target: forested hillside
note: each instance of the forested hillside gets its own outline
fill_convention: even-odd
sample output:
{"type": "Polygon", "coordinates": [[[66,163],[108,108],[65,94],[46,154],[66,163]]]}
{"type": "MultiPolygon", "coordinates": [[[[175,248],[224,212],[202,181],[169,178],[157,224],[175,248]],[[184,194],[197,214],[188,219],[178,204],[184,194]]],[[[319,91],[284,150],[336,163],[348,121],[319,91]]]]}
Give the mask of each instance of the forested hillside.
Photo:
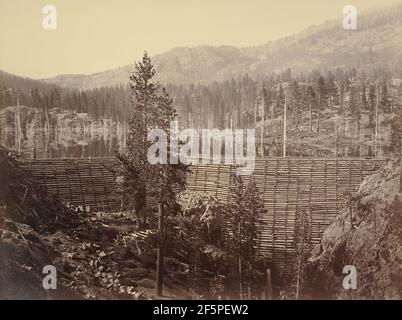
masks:
{"type": "Polygon", "coordinates": [[[98,88],[86,91],[80,90],[63,88],[57,85],[50,85],[41,81],[16,76],[0,71],[0,107],[16,106],[18,101],[20,105],[45,110],[49,110],[53,108],[58,108],[61,110],[68,110],[75,111],[79,113],[89,113],[96,118],[104,118],[117,119],[121,118],[124,112],[124,108],[128,106],[130,101],[129,92],[124,86],[119,86],[107,88],[98,88]]]}
{"type": "MultiPolygon", "coordinates": [[[[390,72],[379,69],[370,73],[360,72],[353,68],[346,70],[339,68],[333,72],[321,73],[317,71],[295,77],[290,69],[282,73],[268,76],[255,80],[246,74],[241,78],[204,85],[200,84],[182,85],[168,84],[167,89],[179,114],[180,127],[203,128],[256,128],[257,132],[259,154],[264,155],[281,155],[284,106],[286,100],[289,143],[295,154],[304,155],[313,151],[313,155],[331,155],[360,156],[383,155],[387,150],[390,139],[392,122],[402,101],[402,81],[392,77],[390,72]]],[[[44,111],[57,108],[62,112],[68,110],[80,113],[88,113],[95,119],[110,119],[122,123],[127,119],[131,109],[131,100],[129,88],[121,86],[78,91],[68,90],[34,81],[9,77],[13,80],[8,82],[7,77],[3,77],[1,86],[0,101],[2,107],[16,106],[18,96],[20,105],[37,108],[44,111]],[[25,82],[31,84],[24,87],[25,82]]]]}

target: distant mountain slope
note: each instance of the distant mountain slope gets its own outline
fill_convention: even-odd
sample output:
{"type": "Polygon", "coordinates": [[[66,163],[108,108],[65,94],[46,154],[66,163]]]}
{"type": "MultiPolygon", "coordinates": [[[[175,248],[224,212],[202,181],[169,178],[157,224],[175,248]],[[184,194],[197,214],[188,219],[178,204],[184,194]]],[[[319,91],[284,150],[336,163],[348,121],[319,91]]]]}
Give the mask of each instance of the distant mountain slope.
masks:
{"type": "MultiPolygon", "coordinates": [[[[191,48],[183,47],[175,48],[167,52],[153,57],[159,80],[163,83],[172,83],[181,84],[203,82],[220,81],[243,75],[247,73],[251,76],[276,72],[280,72],[289,68],[296,72],[306,72],[314,69],[327,70],[336,67],[352,67],[369,69],[383,67],[402,73],[402,3],[384,9],[358,14],[358,30],[344,31],[341,18],[327,22],[319,26],[313,26],[296,35],[277,40],[258,47],[242,48],[227,46],[216,47],[206,46],[191,48]]],[[[44,81],[55,84],[65,87],[86,89],[127,83],[133,66],[129,65],[116,69],[90,75],[61,75],[44,81]]]]}
{"type": "Polygon", "coordinates": [[[37,88],[43,92],[47,93],[54,89],[61,89],[56,82],[51,82],[47,83],[45,82],[32,79],[18,76],[0,70],[0,90],[3,90],[3,88],[8,88],[17,89],[21,91],[25,91],[37,88]]]}
{"type": "MultiPolygon", "coordinates": [[[[256,60],[256,58],[245,56],[239,48],[227,46],[218,47],[200,46],[201,47],[189,48],[183,47],[175,48],[163,54],[152,57],[152,60],[156,67],[158,80],[164,83],[174,83],[179,84],[227,79],[245,73],[256,60]]],[[[105,86],[110,86],[127,83],[133,68],[132,64],[116,69],[89,75],[61,75],[48,79],[44,79],[45,82],[59,85],[64,87],[88,89],[105,86]]]]}

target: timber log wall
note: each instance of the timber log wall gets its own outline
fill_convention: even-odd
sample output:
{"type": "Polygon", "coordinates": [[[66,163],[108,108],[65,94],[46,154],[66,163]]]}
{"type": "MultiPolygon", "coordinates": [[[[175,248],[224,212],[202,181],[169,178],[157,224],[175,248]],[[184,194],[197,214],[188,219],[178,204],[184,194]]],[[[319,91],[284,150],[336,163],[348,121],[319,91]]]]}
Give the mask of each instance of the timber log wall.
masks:
{"type": "MultiPolygon", "coordinates": [[[[296,212],[305,212],[310,219],[312,245],[318,244],[324,230],[345,203],[344,192],[355,193],[363,179],[377,170],[385,163],[385,159],[335,158],[331,159],[313,158],[266,158],[256,160],[256,168],[252,176],[261,194],[267,212],[263,220],[264,224],[261,245],[261,250],[273,264],[275,269],[281,272],[291,273],[292,261],[294,250],[294,235],[296,212]]],[[[95,159],[59,159],[24,161],[20,164],[27,170],[34,180],[50,193],[58,197],[63,201],[77,205],[90,206],[92,210],[111,211],[119,210],[120,202],[114,193],[116,177],[116,170],[119,165],[115,158],[97,158],[95,159]]],[[[208,192],[214,194],[223,201],[228,201],[232,181],[231,174],[235,169],[234,165],[199,165],[191,167],[192,174],[189,175],[187,189],[208,192]]]]}
{"type": "Polygon", "coordinates": [[[93,159],[58,159],[36,160],[26,160],[20,162],[21,166],[25,169],[35,182],[36,182],[48,192],[54,195],[65,203],[69,203],[76,206],[88,206],[94,211],[116,211],[120,209],[120,202],[115,193],[114,193],[116,181],[116,170],[119,164],[116,158],[95,158],[93,159]]]}

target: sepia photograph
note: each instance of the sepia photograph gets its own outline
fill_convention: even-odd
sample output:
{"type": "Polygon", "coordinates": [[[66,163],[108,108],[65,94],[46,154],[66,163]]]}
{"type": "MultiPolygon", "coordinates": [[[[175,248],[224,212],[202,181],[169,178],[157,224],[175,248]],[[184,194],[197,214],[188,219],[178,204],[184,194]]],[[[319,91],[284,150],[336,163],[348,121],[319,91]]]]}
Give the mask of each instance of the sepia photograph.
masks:
{"type": "Polygon", "coordinates": [[[150,302],[146,315],[179,317],[256,315],[257,305],[272,300],[402,300],[402,0],[146,0],[0,0],[0,300],[136,300],[135,306],[150,302]]]}

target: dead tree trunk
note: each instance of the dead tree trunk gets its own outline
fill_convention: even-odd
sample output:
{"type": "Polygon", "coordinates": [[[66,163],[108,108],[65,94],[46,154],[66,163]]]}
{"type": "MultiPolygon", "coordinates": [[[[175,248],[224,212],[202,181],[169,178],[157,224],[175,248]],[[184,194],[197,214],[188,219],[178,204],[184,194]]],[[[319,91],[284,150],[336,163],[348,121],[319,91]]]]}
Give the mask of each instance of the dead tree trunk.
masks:
{"type": "Polygon", "coordinates": [[[338,145],[339,141],[338,130],[338,126],[336,123],[335,128],[336,144],[336,149],[335,156],[338,157],[338,145]]]}
{"type": "Polygon", "coordinates": [[[287,100],[285,95],[284,111],[283,128],[283,157],[286,157],[287,149],[287,100]]]}
{"type": "Polygon", "coordinates": [[[379,100],[379,87],[377,83],[377,97],[376,108],[376,112],[375,129],[375,133],[376,143],[377,141],[377,140],[379,132],[379,100]]]}
{"type": "Polygon", "coordinates": [[[264,157],[264,131],[265,119],[265,115],[264,104],[262,108],[262,112],[261,129],[261,157],[264,157]]]}
{"type": "Polygon", "coordinates": [[[316,132],[319,133],[320,129],[320,114],[321,100],[321,96],[319,96],[319,98],[317,108],[317,128],[316,132]]]}

